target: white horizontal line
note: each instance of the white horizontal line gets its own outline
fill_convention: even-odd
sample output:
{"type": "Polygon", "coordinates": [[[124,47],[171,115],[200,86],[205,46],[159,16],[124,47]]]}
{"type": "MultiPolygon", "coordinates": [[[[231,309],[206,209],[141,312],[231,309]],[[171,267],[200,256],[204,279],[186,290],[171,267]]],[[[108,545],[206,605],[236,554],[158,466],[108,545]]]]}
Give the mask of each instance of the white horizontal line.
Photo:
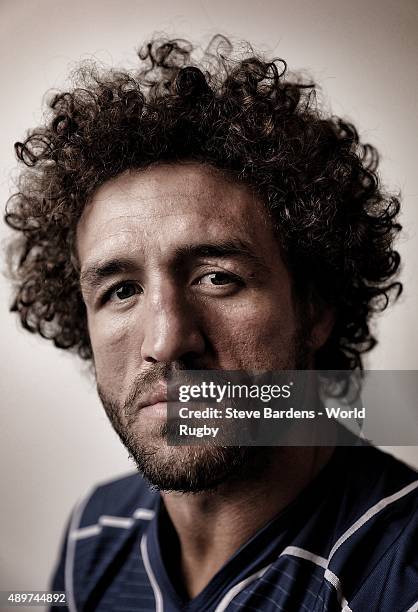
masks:
{"type": "Polygon", "coordinates": [[[77,529],[70,534],[70,538],[74,540],[78,540],[96,535],[98,535],[102,530],[102,528],[98,525],[93,525],[89,526],[77,529]]]}
{"type": "Polygon", "coordinates": [[[98,520],[99,525],[103,526],[121,528],[129,529],[134,523],[134,518],[120,517],[105,515],[101,515],[98,520]]]}
{"type": "Polygon", "coordinates": [[[301,548],[293,546],[287,546],[283,551],[280,556],[285,555],[296,556],[310,561],[319,566],[323,568],[327,568],[328,561],[324,558],[311,552],[301,548]]]}
{"type": "Polygon", "coordinates": [[[151,520],[155,515],[155,511],[150,509],[138,508],[132,515],[134,519],[138,519],[151,520]]]}
{"type": "Polygon", "coordinates": [[[128,529],[135,523],[135,520],[151,520],[155,515],[155,511],[147,508],[137,508],[131,517],[121,517],[106,515],[102,515],[98,518],[98,522],[94,524],[74,530],[69,535],[70,540],[78,540],[98,535],[102,532],[103,527],[108,527],[128,529]]]}

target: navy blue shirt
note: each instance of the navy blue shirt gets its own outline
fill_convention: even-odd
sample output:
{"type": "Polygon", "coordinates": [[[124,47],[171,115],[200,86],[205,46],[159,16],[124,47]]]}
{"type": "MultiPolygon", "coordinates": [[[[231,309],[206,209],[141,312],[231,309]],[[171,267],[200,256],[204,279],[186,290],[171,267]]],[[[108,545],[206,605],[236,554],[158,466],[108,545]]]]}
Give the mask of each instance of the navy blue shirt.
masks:
{"type": "Polygon", "coordinates": [[[418,473],[401,462],[371,446],[337,448],[329,462],[303,492],[287,507],[235,552],[199,595],[190,601],[175,575],[175,561],[180,555],[176,536],[159,494],[151,489],[138,473],[99,486],[73,511],[52,585],[53,590],[66,590],[69,611],[134,612],[276,611],[412,612],[418,610],[418,473]]]}

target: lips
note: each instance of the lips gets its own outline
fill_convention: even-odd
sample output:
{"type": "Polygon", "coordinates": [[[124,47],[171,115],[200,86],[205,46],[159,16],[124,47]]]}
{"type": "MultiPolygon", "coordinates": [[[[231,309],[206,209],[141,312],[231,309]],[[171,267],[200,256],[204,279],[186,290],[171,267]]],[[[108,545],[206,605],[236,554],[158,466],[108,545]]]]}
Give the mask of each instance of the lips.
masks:
{"type": "Polygon", "coordinates": [[[142,397],[138,405],[140,409],[160,403],[167,403],[167,387],[166,383],[159,383],[151,390],[142,397]]]}

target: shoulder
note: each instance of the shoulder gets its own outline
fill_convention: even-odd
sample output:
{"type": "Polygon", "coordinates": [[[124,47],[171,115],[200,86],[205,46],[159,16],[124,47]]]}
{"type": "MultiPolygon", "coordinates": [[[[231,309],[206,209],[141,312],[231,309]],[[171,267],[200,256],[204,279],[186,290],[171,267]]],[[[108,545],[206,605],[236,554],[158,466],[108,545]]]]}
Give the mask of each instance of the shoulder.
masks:
{"type": "Polygon", "coordinates": [[[146,510],[154,507],[159,494],[151,489],[147,482],[138,473],[135,472],[110,480],[96,484],[80,501],[74,510],[73,519],[77,513],[79,517],[72,523],[77,522],[77,528],[81,528],[95,523],[99,521],[106,522],[102,517],[136,518],[141,509],[146,510]]]}
{"type": "Polygon", "coordinates": [[[341,487],[340,494],[345,499],[345,517],[348,522],[365,515],[376,514],[395,503],[397,507],[413,508],[418,497],[418,473],[415,469],[389,454],[371,445],[338,449],[340,457],[333,475],[337,490],[341,487]]]}
{"type": "MultiPolygon", "coordinates": [[[[367,609],[376,612],[412,612],[418,598],[418,474],[416,470],[383,451],[368,444],[355,447],[338,447],[330,463],[324,470],[318,486],[312,486],[314,496],[309,505],[303,525],[289,546],[280,555],[291,560],[289,573],[300,571],[304,577],[311,576],[310,590],[315,593],[315,584],[319,590],[316,601],[310,608],[315,612],[338,609],[347,612],[360,612],[367,609]]],[[[279,557],[277,567],[281,569],[279,557]]]]}
{"type": "Polygon", "coordinates": [[[374,549],[378,549],[382,552],[409,529],[418,527],[418,473],[415,469],[383,451],[371,446],[348,448],[344,455],[345,469],[341,469],[340,513],[345,519],[339,523],[343,530],[333,548],[335,553],[339,548],[348,549],[360,540],[368,539],[375,531],[377,535],[374,549]]]}
{"type": "Polygon", "coordinates": [[[84,609],[89,598],[95,596],[96,591],[102,583],[104,575],[108,579],[116,573],[125,556],[124,549],[145,530],[155,517],[159,494],[151,489],[145,480],[137,473],[134,473],[95,485],[89,493],[83,497],[73,510],[53,583],[57,589],[66,591],[71,609],[84,609]]]}
{"type": "Polygon", "coordinates": [[[343,587],[348,601],[347,610],[374,609],[384,612],[409,610],[418,600],[418,548],[416,544],[418,537],[418,474],[416,470],[383,451],[371,446],[350,449],[346,456],[351,465],[347,466],[347,479],[345,483],[345,495],[342,502],[349,520],[334,542],[328,558],[327,568],[343,587]]]}

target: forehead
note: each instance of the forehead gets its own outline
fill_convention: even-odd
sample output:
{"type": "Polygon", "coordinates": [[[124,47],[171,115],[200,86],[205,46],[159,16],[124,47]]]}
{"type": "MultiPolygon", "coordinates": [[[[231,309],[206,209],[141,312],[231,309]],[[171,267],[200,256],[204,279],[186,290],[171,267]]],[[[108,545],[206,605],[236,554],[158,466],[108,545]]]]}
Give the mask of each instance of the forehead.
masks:
{"type": "Polygon", "coordinates": [[[77,233],[77,244],[80,261],[93,254],[98,256],[102,250],[142,248],[149,244],[168,250],[171,244],[223,239],[233,236],[258,244],[265,242],[267,233],[269,242],[274,239],[272,227],[262,203],[248,187],[226,178],[221,172],[202,164],[189,163],[153,166],[144,170],[127,172],[102,185],[86,207],[78,224],[77,233]]]}

